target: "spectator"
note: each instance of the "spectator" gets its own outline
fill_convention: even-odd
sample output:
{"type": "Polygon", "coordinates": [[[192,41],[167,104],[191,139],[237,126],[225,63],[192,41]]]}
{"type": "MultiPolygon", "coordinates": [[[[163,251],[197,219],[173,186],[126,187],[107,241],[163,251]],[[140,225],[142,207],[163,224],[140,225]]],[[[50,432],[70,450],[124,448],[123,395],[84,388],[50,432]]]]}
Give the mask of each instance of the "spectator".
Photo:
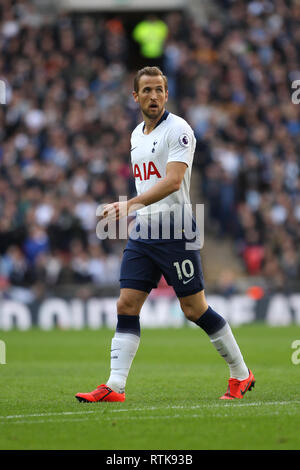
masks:
{"type": "Polygon", "coordinates": [[[154,59],[156,64],[163,55],[164,47],[163,47],[168,34],[168,27],[166,23],[154,15],[149,15],[149,16],[137,24],[134,29],[132,34],[135,41],[137,41],[140,45],[140,49],[142,56],[148,59],[154,59]]]}

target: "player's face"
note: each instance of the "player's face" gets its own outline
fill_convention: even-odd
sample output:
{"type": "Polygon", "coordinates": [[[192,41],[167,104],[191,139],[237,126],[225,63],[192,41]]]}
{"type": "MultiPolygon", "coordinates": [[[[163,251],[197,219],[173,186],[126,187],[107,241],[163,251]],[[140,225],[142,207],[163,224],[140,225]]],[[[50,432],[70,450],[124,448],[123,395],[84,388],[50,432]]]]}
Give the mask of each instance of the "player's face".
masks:
{"type": "Polygon", "coordinates": [[[140,105],[143,115],[149,119],[154,120],[161,116],[164,110],[165,104],[168,98],[168,93],[165,88],[165,84],[162,75],[155,76],[141,75],[139,82],[139,88],[138,93],[133,92],[134,99],[140,105]]]}

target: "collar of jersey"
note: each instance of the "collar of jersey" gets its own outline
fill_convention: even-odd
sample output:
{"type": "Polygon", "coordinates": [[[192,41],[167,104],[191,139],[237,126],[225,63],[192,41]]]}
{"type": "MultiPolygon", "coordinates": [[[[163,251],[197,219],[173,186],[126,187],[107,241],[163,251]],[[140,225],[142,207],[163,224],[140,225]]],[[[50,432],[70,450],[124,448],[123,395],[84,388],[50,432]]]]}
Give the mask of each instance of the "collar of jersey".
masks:
{"type": "MultiPolygon", "coordinates": [[[[166,120],[169,114],[169,113],[166,109],[165,111],[160,119],[155,126],[153,130],[157,128],[164,120],[166,120]]],[[[144,135],[145,124],[144,122],[142,132],[144,135]]]]}

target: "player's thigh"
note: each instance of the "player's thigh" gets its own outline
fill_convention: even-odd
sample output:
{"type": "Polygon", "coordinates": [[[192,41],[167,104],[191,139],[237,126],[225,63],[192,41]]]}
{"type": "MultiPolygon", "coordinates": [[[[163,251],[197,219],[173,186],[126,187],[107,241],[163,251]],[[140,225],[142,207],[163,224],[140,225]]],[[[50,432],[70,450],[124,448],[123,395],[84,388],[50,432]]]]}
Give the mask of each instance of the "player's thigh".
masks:
{"type": "Polygon", "coordinates": [[[200,252],[196,250],[185,250],[185,243],[179,242],[180,243],[174,242],[159,247],[158,255],[156,260],[169,285],[173,287],[178,298],[189,297],[203,290],[204,290],[204,283],[200,252]]]}
{"type": "Polygon", "coordinates": [[[208,305],[206,300],[204,288],[203,290],[192,295],[187,296],[183,297],[179,297],[179,300],[182,310],[187,318],[192,321],[197,321],[204,312],[208,309],[208,305]]]}
{"type": "Polygon", "coordinates": [[[120,289],[126,288],[150,293],[151,290],[156,287],[161,276],[161,273],[157,264],[153,258],[151,248],[146,244],[139,242],[129,240],[123,255],[120,271],[120,289]]]}
{"type": "Polygon", "coordinates": [[[120,288],[120,295],[117,304],[117,313],[120,315],[139,315],[141,309],[149,293],[139,290],[128,288],[120,288]]]}

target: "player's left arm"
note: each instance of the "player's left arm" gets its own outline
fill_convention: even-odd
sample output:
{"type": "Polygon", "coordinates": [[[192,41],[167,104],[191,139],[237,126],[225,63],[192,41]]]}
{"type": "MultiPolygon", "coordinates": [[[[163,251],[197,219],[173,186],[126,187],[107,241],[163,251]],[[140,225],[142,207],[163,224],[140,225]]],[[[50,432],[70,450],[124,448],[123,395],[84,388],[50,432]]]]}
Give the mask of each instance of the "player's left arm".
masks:
{"type": "Polygon", "coordinates": [[[178,162],[172,161],[167,164],[166,169],[166,175],[151,188],[143,193],[127,201],[117,202],[112,203],[104,206],[101,216],[118,220],[120,218],[145,206],[155,203],[168,196],[174,192],[179,190],[188,165],[183,162],[178,162]]]}

